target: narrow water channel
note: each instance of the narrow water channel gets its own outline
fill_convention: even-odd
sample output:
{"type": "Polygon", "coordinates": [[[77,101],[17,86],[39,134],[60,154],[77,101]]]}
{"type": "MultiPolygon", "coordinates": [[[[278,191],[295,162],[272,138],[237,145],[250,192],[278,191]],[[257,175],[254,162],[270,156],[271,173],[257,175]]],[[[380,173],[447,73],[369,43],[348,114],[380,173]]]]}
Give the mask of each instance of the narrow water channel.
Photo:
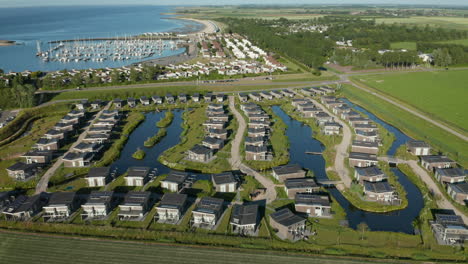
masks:
{"type": "MultiPolygon", "coordinates": [[[[364,222],[374,231],[384,231],[401,232],[411,234],[415,233],[412,222],[418,215],[424,204],[422,196],[419,190],[402,172],[397,169],[393,168],[393,171],[404,188],[407,192],[409,204],[405,209],[389,213],[373,213],[364,211],[355,207],[344,198],[339,191],[334,188],[329,189],[330,193],[338,202],[342,208],[346,211],[348,223],[350,227],[355,229],[359,223],[364,222]]],[[[312,129],[308,126],[292,118],[287,114],[278,106],[274,106],[273,110],[286,124],[288,128],[286,133],[290,141],[290,163],[296,163],[312,171],[317,178],[327,178],[325,167],[325,162],[322,156],[305,154],[306,151],[314,151],[319,152],[323,150],[324,146],[317,140],[311,137],[312,133],[312,129]]],[[[408,137],[395,128],[391,126],[369,113],[369,117],[374,121],[382,125],[397,137],[391,148],[390,155],[402,144],[407,141],[408,137]]],[[[362,112],[368,114],[364,109],[356,109],[362,112]]],[[[351,108],[356,106],[350,103],[351,108]]]]}

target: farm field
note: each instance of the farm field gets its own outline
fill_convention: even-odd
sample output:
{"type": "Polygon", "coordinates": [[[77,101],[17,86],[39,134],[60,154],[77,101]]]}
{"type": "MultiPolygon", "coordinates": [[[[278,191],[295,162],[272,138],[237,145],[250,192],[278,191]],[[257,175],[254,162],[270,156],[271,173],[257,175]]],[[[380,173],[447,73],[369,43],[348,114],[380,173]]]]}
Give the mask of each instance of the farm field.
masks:
{"type": "Polygon", "coordinates": [[[461,39],[457,40],[450,40],[438,42],[435,43],[444,43],[457,44],[461,45],[468,46],[468,39],[461,39]]]}
{"type": "MultiPolygon", "coordinates": [[[[5,263],[29,263],[38,261],[42,263],[83,263],[155,263],[182,263],[188,260],[192,263],[251,263],[269,263],[273,262],[294,263],[316,263],[335,264],[358,263],[371,263],[361,259],[350,259],[314,256],[288,255],[262,251],[260,252],[250,251],[213,249],[202,247],[191,247],[125,242],[108,241],[74,239],[61,237],[44,236],[20,234],[0,233],[1,244],[0,257],[5,263]],[[28,254],[24,254],[24,249],[28,249],[28,254]]],[[[379,261],[379,263],[396,263],[388,261],[379,261]]]]}
{"type": "Polygon", "coordinates": [[[404,73],[399,73],[383,75],[370,75],[357,77],[354,79],[393,97],[416,108],[421,111],[429,114],[453,126],[466,132],[468,131],[468,111],[466,97],[462,96],[468,92],[466,84],[468,81],[468,70],[451,70],[447,71],[422,72],[404,73]]]}
{"type": "Polygon", "coordinates": [[[416,50],[416,42],[392,42],[390,46],[391,49],[401,49],[412,50],[416,50]]]}
{"type": "Polygon", "coordinates": [[[434,151],[440,151],[456,160],[463,166],[468,166],[468,143],[457,137],[448,133],[440,128],[432,124],[373,95],[357,88],[351,85],[343,85],[342,91],[342,95],[346,97],[355,103],[365,108],[394,126],[400,129],[410,137],[421,140],[425,140],[434,147],[434,151]]]}
{"type": "Polygon", "coordinates": [[[416,17],[402,18],[376,18],[376,22],[379,23],[394,24],[392,23],[407,24],[413,24],[423,26],[428,25],[432,26],[436,26],[451,29],[468,29],[468,18],[458,17],[436,17],[414,16],[416,17]]]}

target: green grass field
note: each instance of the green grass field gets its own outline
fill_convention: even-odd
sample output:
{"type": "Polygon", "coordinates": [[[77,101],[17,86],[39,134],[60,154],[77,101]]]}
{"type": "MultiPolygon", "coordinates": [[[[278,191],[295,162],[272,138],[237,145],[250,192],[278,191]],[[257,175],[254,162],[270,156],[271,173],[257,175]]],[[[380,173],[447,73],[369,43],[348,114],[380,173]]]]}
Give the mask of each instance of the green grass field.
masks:
{"type": "Polygon", "coordinates": [[[394,24],[392,23],[405,24],[413,24],[423,26],[428,25],[432,26],[436,26],[451,29],[460,29],[464,30],[468,29],[468,18],[458,17],[436,17],[414,16],[416,17],[402,18],[376,18],[376,22],[379,23],[394,24]]]}
{"type": "Polygon", "coordinates": [[[342,95],[354,102],[360,105],[389,123],[398,128],[411,137],[422,140],[424,140],[431,144],[435,151],[440,151],[448,155],[459,162],[463,166],[468,166],[468,143],[457,137],[448,133],[444,130],[393,105],[371,94],[349,85],[343,85],[342,95]]]}
{"type": "Polygon", "coordinates": [[[444,43],[457,44],[461,45],[468,46],[468,39],[461,39],[457,40],[450,40],[438,42],[435,43],[444,43]]]}
{"type": "Polygon", "coordinates": [[[468,91],[468,70],[451,70],[447,71],[424,72],[406,73],[401,73],[382,75],[372,75],[355,77],[355,79],[362,82],[367,85],[385,93],[420,110],[461,129],[468,132],[468,111],[466,98],[468,91]]]}
{"type": "Polygon", "coordinates": [[[401,49],[412,50],[416,50],[416,42],[392,42],[390,46],[391,49],[401,49]]]}

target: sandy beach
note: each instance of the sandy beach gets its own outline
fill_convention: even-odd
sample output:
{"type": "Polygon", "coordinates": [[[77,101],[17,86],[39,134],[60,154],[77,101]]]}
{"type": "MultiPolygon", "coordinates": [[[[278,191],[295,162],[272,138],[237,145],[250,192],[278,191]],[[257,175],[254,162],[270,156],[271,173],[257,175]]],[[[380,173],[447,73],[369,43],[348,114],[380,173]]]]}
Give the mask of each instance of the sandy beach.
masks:
{"type": "Polygon", "coordinates": [[[202,29],[191,34],[202,33],[215,33],[220,30],[219,29],[219,28],[216,24],[216,23],[210,20],[201,20],[189,18],[176,18],[186,20],[193,21],[204,25],[203,29],[202,29]]]}
{"type": "Polygon", "coordinates": [[[17,43],[14,41],[4,40],[0,40],[0,46],[9,46],[14,45],[17,43]]]}

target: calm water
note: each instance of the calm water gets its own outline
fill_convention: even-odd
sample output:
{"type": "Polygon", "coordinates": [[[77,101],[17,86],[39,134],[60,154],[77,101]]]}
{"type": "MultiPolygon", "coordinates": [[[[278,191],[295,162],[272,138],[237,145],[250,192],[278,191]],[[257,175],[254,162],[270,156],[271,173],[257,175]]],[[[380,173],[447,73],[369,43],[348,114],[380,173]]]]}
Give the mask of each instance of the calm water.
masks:
{"type": "MultiPolygon", "coordinates": [[[[12,71],[36,70],[47,71],[66,69],[79,69],[113,67],[121,67],[138,61],[129,60],[125,61],[85,62],[71,62],[67,63],[53,62],[46,63],[36,57],[36,41],[41,41],[44,49],[49,49],[48,41],[57,40],[104,37],[129,36],[149,32],[160,32],[194,30],[200,29],[201,25],[194,22],[164,18],[171,17],[160,13],[172,12],[172,8],[161,6],[96,6],[90,7],[83,6],[79,7],[68,7],[0,8],[0,40],[13,40],[23,44],[14,46],[0,47],[0,68],[7,72],[12,71]]],[[[173,55],[182,52],[183,48],[172,51],[167,49],[161,56],[157,55],[151,58],[173,55]]]]}
{"type": "MultiPolygon", "coordinates": [[[[363,211],[355,207],[344,198],[339,191],[333,188],[329,189],[331,194],[346,212],[350,228],[356,228],[359,223],[364,222],[368,225],[371,230],[378,231],[385,231],[402,232],[410,234],[414,233],[412,222],[414,218],[418,216],[423,206],[423,202],[421,194],[418,188],[408,180],[406,176],[397,169],[392,169],[407,192],[409,203],[408,207],[402,210],[385,214],[374,213],[363,211]]],[[[299,164],[303,167],[313,171],[317,178],[326,178],[325,166],[325,162],[322,156],[318,155],[308,155],[304,153],[307,151],[322,151],[324,147],[319,141],[311,137],[312,133],[312,129],[308,126],[292,118],[288,115],[278,106],[274,106],[273,111],[288,125],[287,134],[290,140],[290,162],[299,164]]],[[[402,139],[398,133],[394,135],[398,138],[393,145],[397,145],[402,139]]],[[[373,120],[381,124],[381,120],[373,120]]]]}
{"type": "MultiPolygon", "coordinates": [[[[158,161],[158,157],[166,150],[176,145],[180,142],[180,136],[183,131],[182,124],[183,120],[182,118],[183,110],[173,110],[174,114],[174,118],[172,123],[167,129],[167,135],[156,145],[150,148],[144,147],[144,141],[148,138],[156,134],[159,129],[155,124],[164,117],[166,111],[145,113],[146,118],[143,123],[138,126],[132,133],[122,151],[119,159],[112,164],[112,168],[117,168],[117,175],[120,175],[126,172],[129,167],[134,166],[144,166],[153,168],[157,168],[159,176],[160,175],[169,173],[171,169],[162,164],[158,161]],[[138,148],[143,149],[146,154],[144,160],[137,160],[132,157],[132,155],[138,148]]],[[[196,179],[208,179],[210,175],[202,174],[194,174],[196,179]]]]}

